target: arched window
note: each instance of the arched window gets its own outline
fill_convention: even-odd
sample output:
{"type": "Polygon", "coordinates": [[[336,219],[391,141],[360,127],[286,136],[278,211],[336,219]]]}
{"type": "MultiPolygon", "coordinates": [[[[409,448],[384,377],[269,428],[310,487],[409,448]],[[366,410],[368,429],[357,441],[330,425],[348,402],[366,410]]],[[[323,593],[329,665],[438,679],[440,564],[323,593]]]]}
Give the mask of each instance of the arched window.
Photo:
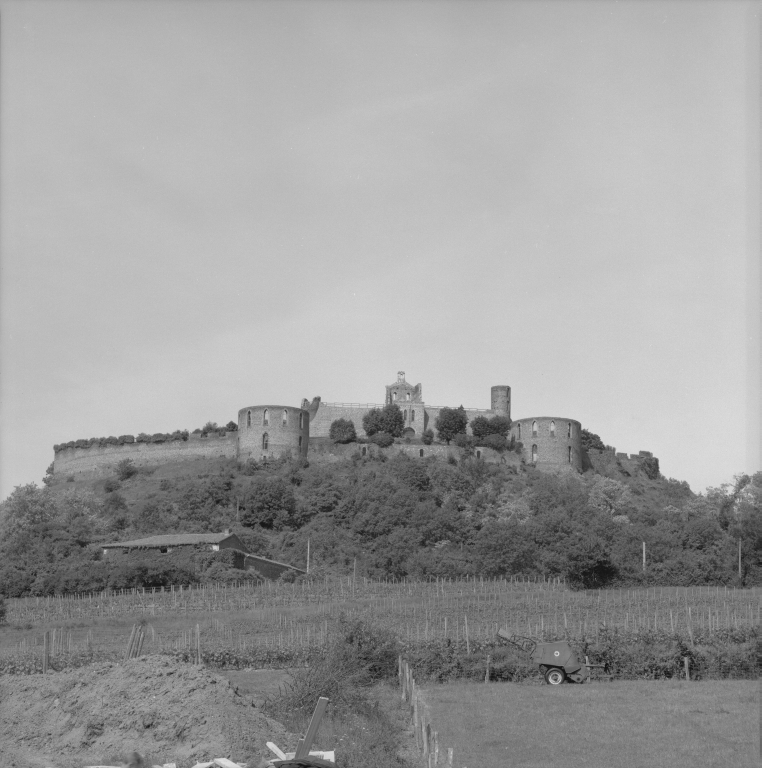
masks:
{"type": "Polygon", "coordinates": [[[423,457],[424,455],[424,449],[419,449],[419,457],[423,457]]]}
{"type": "Polygon", "coordinates": [[[555,422],[551,420],[550,427],[550,435],[551,437],[555,437],[556,433],[555,426],[555,422]]]}
{"type": "Polygon", "coordinates": [[[519,421],[518,426],[518,440],[521,440],[521,424],[519,421]]]}
{"type": "Polygon", "coordinates": [[[533,421],[532,426],[532,436],[535,437],[537,436],[537,422],[535,421],[533,421]]]}
{"type": "Polygon", "coordinates": [[[415,410],[412,410],[411,413],[411,422],[414,421],[415,421],[415,410]]]}
{"type": "Polygon", "coordinates": [[[288,424],[288,411],[284,409],[282,417],[282,425],[285,426],[288,424]]]}
{"type": "Polygon", "coordinates": [[[568,424],[567,433],[567,437],[570,438],[571,436],[572,426],[570,421],[568,424]]]}
{"type": "Polygon", "coordinates": [[[263,450],[267,450],[269,445],[269,438],[268,433],[264,432],[262,438],[262,448],[263,450]]]}
{"type": "Polygon", "coordinates": [[[395,391],[393,394],[393,398],[396,402],[398,394],[396,391],[395,391]]]}
{"type": "Polygon", "coordinates": [[[535,444],[533,445],[532,446],[532,459],[531,459],[533,463],[536,463],[538,459],[538,452],[537,445],[535,444]]]}
{"type": "Polygon", "coordinates": [[[269,413],[268,409],[265,409],[263,413],[263,426],[269,426],[269,413]]]}
{"type": "Polygon", "coordinates": [[[568,448],[568,462],[571,463],[572,463],[572,449],[570,445],[568,448]]]}
{"type": "Polygon", "coordinates": [[[251,413],[250,409],[247,413],[247,427],[250,428],[251,426],[251,413]]]}
{"type": "Polygon", "coordinates": [[[406,400],[409,401],[411,396],[410,397],[410,392],[407,392],[406,395],[406,400]]]}

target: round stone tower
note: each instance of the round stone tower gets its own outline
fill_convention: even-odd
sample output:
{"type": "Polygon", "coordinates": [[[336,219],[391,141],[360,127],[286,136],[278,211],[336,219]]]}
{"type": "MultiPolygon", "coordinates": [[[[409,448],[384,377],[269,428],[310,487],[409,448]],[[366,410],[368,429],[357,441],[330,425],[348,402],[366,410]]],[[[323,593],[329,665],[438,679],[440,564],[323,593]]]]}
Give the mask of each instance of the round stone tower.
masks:
{"type": "Polygon", "coordinates": [[[581,426],[580,422],[566,417],[532,417],[517,420],[512,423],[511,434],[515,439],[523,444],[522,456],[525,461],[544,469],[553,467],[582,471],[581,426]]]}
{"type": "Polygon", "coordinates": [[[510,386],[504,385],[499,385],[491,387],[491,410],[494,411],[495,415],[504,416],[510,419],[511,405],[511,390],[510,386]]]}
{"type": "Polygon", "coordinates": [[[244,462],[251,458],[258,460],[265,458],[273,458],[286,455],[307,457],[309,437],[309,413],[304,409],[280,405],[259,405],[241,409],[238,413],[238,436],[237,457],[239,462],[244,462]]]}

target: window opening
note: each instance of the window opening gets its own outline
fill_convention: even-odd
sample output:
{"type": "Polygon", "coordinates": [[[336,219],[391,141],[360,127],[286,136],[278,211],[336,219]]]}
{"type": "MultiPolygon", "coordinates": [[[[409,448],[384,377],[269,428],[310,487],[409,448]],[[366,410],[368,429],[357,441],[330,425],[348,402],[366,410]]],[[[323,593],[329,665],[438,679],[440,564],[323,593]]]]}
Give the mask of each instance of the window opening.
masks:
{"type": "Polygon", "coordinates": [[[251,413],[250,409],[247,413],[247,427],[250,428],[251,426],[251,413]]]}
{"type": "Polygon", "coordinates": [[[571,436],[571,422],[568,423],[567,433],[567,437],[570,438],[571,436]]]}
{"type": "Polygon", "coordinates": [[[367,451],[366,447],[363,447],[362,450],[362,456],[365,456],[367,451]]]}
{"type": "Polygon", "coordinates": [[[269,426],[269,413],[268,409],[265,409],[263,413],[263,425],[265,426],[269,426]]]}
{"type": "Polygon", "coordinates": [[[419,449],[419,457],[423,457],[424,455],[424,449],[419,449]]]}
{"type": "Polygon", "coordinates": [[[555,437],[556,432],[555,429],[555,422],[551,420],[550,427],[550,433],[551,437],[555,437]]]}
{"type": "Polygon", "coordinates": [[[537,436],[537,422],[535,421],[533,421],[532,426],[532,436],[535,437],[537,436]]]}
{"type": "Polygon", "coordinates": [[[412,410],[411,413],[411,422],[415,420],[415,410],[412,410]]]}
{"type": "Polygon", "coordinates": [[[262,439],[262,448],[263,450],[267,450],[269,445],[269,438],[268,433],[264,432],[262,439]]]}
{"type": "Polygon", "coordinates": [[[572,448],[570,447],[568,447],[568,462],[571,463],[572,463],[572,448]]]}
{"type": "Polygon", "coordinates": [[[538,451],[537,446],[536,444],[532,446],[532,461],[533,463],[537,462],[538,456],[538,451]]]}
{"type": "Polygon", "coordinates": [[[481,458],[481,451],[479,450],[477,450],[476,454],[477,458],[481,458]]]}
{"type": "Polygon", "coordinates": [[[521,424],[519,421],[518,426],[518,439],[521,440],[521,424]]]}
{"type": "Polygon", "coordinates": [[[288,411],[284,409],[282,417],[282,425],[285,426],[288,424],[288,411]]]}
{"type": "Polygon", "coordinates": [[[303,440],[302,436],[299,436],[299,438],[298,445],[300,449],[302,448],[302,444],[303,440]]]}
{"type": "Polygon", "coordinates": [[[303,427],[303,422],[304,414],[302,413],[300,413],[299,426],[301,430],[303,427]]]}

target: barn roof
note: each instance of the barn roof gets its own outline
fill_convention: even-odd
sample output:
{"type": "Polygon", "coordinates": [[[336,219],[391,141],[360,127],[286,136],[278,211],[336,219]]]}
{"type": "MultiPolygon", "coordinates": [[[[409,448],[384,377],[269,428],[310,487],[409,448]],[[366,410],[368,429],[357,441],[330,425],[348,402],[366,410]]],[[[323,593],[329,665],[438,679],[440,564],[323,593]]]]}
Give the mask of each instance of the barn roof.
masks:
{"type": "Polygon", "coordinates": [[[203,533],[201,534],[176,534],[160,535],[134,540],[110,543],[101,545],[104,548],[122,548],[126,547],[131,548],[144,547],[148,548],[174,546],[205,544],[218,544],[226,540],[235,536],[235,534],[227,533],[203,533]]]}

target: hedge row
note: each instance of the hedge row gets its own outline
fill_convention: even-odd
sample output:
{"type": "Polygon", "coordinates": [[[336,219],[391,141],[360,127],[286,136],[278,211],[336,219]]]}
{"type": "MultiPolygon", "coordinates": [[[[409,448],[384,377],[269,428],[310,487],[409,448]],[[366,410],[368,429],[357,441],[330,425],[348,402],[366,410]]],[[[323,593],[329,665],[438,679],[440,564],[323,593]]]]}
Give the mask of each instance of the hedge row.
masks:
{"type": "Polygon", "coordinates": [[[79,448],[104,447],[110,445],[119,445],[135,443],[159,443],[175,441],[187,441],[189,434],[187,430],[177,430],[172,433],[156,433],[152,435],[141,433],[136,437],[132,435],[122,435],[118,437],[112,436],[86,439],[82,439],[54,445],[54,452],[70,448],[79,448]]]}

